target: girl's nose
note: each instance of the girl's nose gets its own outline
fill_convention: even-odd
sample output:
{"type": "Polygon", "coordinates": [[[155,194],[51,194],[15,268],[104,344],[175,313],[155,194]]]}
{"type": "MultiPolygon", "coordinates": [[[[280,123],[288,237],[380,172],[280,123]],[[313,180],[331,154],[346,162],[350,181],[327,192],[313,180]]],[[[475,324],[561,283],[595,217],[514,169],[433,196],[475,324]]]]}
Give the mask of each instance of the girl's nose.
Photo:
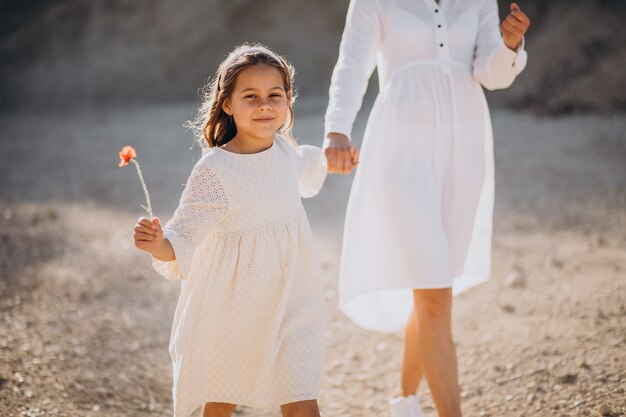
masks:
{"type": "Polygon", "coordinates": [[[269,110],[272,108],[267,100],[260,102],[259,110],[269,110]]]}

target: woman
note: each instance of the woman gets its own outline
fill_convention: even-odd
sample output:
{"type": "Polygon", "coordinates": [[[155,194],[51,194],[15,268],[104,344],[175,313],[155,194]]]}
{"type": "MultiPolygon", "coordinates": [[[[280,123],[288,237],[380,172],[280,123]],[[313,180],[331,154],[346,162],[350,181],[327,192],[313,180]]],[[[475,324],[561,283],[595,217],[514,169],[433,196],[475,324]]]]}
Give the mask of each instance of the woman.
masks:
{"type": "Polygon", "coordinates": [[[499,26],[497,0],[351,0],[337,62],[333,74],[325,123],[326,153],[330,172],[347,174],[359,163],[347,208],[339,284],[341,310],[363,328],[380,331],[396,331],[406,327],[400,396],[390,401],[392,416],[420,416],[421,412],[415,394],[423,375],[427,379],[439,416],[461,416],[456,357],[451,331],[451,308],[453,295],[488,279],[490,268],[491,234],[494,191],[493,142],[489,112],[481,85],[489,90],[507,88],[526,65],[523,36],[531,22],[515,3],[511,4],[511,12],[499,26]],[[368,121],[360,155],[350,142],[351,129],[372,72],[377,64],[380,90],[368,121]]]}

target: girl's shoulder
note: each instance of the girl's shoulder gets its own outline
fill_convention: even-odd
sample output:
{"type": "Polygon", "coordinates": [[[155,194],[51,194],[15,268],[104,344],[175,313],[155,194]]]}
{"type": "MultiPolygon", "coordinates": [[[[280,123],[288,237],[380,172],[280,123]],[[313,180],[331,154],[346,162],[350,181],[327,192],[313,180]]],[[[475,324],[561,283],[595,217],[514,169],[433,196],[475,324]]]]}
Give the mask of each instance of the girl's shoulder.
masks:
{"type": "Polygon", "coordinates": [[[277,133],[275,141],[278,145],[289,158],[291,160],[296,162],[298,166],[305,164],[305,165],[310,161],[318,161],[326,167],[327,163],[325,153],[321,147],[307,144],[298,144],[294,139],[286,138],[278,134],[277,133]]]}
{"type": "Polygon", "coordinates": [[[278,144],[281,147],[288,146],[292,146],[290,142],[281,134],[277,132],[274,136],[274,142],[278,144]]]}
{"type": "Polygon", "coordinates": [[[298,147],[298,145],[295,139],[285,137],[279,133],[275,134],[274,142],[279,148],[288,153],[295,153],[298,147]]]}
{"type": "Polygon", "coordinates": [[[213,147],[210,148],[208,147],[204,148],[203,147],[201,157],[199,162],[205,159],[207,159],[214,158],[217,153],[217,148],[213,147]]]}
{"type": "Polygon", "coordinates": [[[283,136],[277,132],[274,139],[274,146],[277,147],[277,151],[282,155],[284,159],[289,161],[293,163],[297,162],[298,158],[298,150],[300,147],[295,139],[283,136]]]}
{"type": "Polygon", "coordinates": [[[200,159],[196,162],[192,170],[191,177],[195,177],[199,181],[214,185],[218,183],[221,188],[225,183],[225,181],[230,177],[226,173],[228,165],[223,162],[223,157],[218,149],[214,148],[207,148],[202,151],[200,159]]]}
{"type": "Polygon", "coordinates": [[[215,148],[207,148],[203,150],[200,159],[196,163],[194,169],[201,168],[218,168],[221,164],[222,156],[220,152],[215,148]]]}

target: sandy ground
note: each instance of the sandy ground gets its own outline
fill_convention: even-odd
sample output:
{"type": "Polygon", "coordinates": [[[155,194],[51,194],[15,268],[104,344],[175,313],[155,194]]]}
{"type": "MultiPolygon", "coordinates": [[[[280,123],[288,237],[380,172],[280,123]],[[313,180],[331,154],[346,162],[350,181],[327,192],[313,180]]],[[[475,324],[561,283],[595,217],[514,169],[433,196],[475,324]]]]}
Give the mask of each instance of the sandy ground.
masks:
{"type": "MultiPolygon", "coordinates": [[[[192,113],[192,105],[88,110],[59,114],[0,114],[0,414],[4,416],[171,416],[171,368],[166,346],[180,284],[164,280],[152,270],[146,256],[133,248],[131,233],[143,198],[133,168],[117,169],[117,151],[125,144],[136,146],[157,214],[166,220],[175,208],[184,182],[199,153],[181,125],[192,113]]],[[[458,351],[463,407],[466,416],[626,416],[626,122],[623,116],[581,116],[553,119],[495,109],[493,116],[496,139],[497,185],[493,279],[455,299],[454,332],[458,351]],[[517,288],[506,284],[511,274],[520,274],[527,285],[517,288]]],[[[352,177],[331,176],[319,197],[305,202],[320,250],[329,311],[327,366],[320,401],[323,416],[386,416],[387,400],[398,384],[402,334],[376,334],[358,329],[337,310],[336,282],[343,216],[352,177]]],[[[303,143],[316,143],[322,132],[322,107],[315,100],[298,106],[296,132],[303,143]]],[[[237,415],[257,417],[278,415],[278,410],[241,409],[237,415]]],[[[436,416],[426,386],[422,386],[422,401],[428,416],[436,416]]],[[[355,132],[360,136],[365,121],[361,117],[355,132]]]]}

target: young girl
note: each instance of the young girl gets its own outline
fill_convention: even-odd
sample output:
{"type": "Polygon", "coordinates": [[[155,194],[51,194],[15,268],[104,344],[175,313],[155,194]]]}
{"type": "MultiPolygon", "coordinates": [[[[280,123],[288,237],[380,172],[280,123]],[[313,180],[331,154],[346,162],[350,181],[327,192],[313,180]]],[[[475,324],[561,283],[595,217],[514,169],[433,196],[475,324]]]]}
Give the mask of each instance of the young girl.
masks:
{"type": "Polygon", "coordinates": [[[306,145],[296,146],[290,134],[293,117],[293,68],[281,57],[264,47],[244,45],[234,50],[220,66],[194,124],[203,142],[203,155],[193,169],[172,219],[162,229],[158,218],[140,218],[135,228],[135,245],[152,256],[154,268],[166,278],[181,280],[181,292],[174,319],[169,349],[173,365],[174,417],[189,417],[203,406],[203,417],[231,416],[237,404],[257,408],[280,406],[283,416],[320,416],[316,402],[323,370],[325,303],[311,232],[301,199],[316,195],[326,178],[326,160],[320,148],[306,145]]]}

